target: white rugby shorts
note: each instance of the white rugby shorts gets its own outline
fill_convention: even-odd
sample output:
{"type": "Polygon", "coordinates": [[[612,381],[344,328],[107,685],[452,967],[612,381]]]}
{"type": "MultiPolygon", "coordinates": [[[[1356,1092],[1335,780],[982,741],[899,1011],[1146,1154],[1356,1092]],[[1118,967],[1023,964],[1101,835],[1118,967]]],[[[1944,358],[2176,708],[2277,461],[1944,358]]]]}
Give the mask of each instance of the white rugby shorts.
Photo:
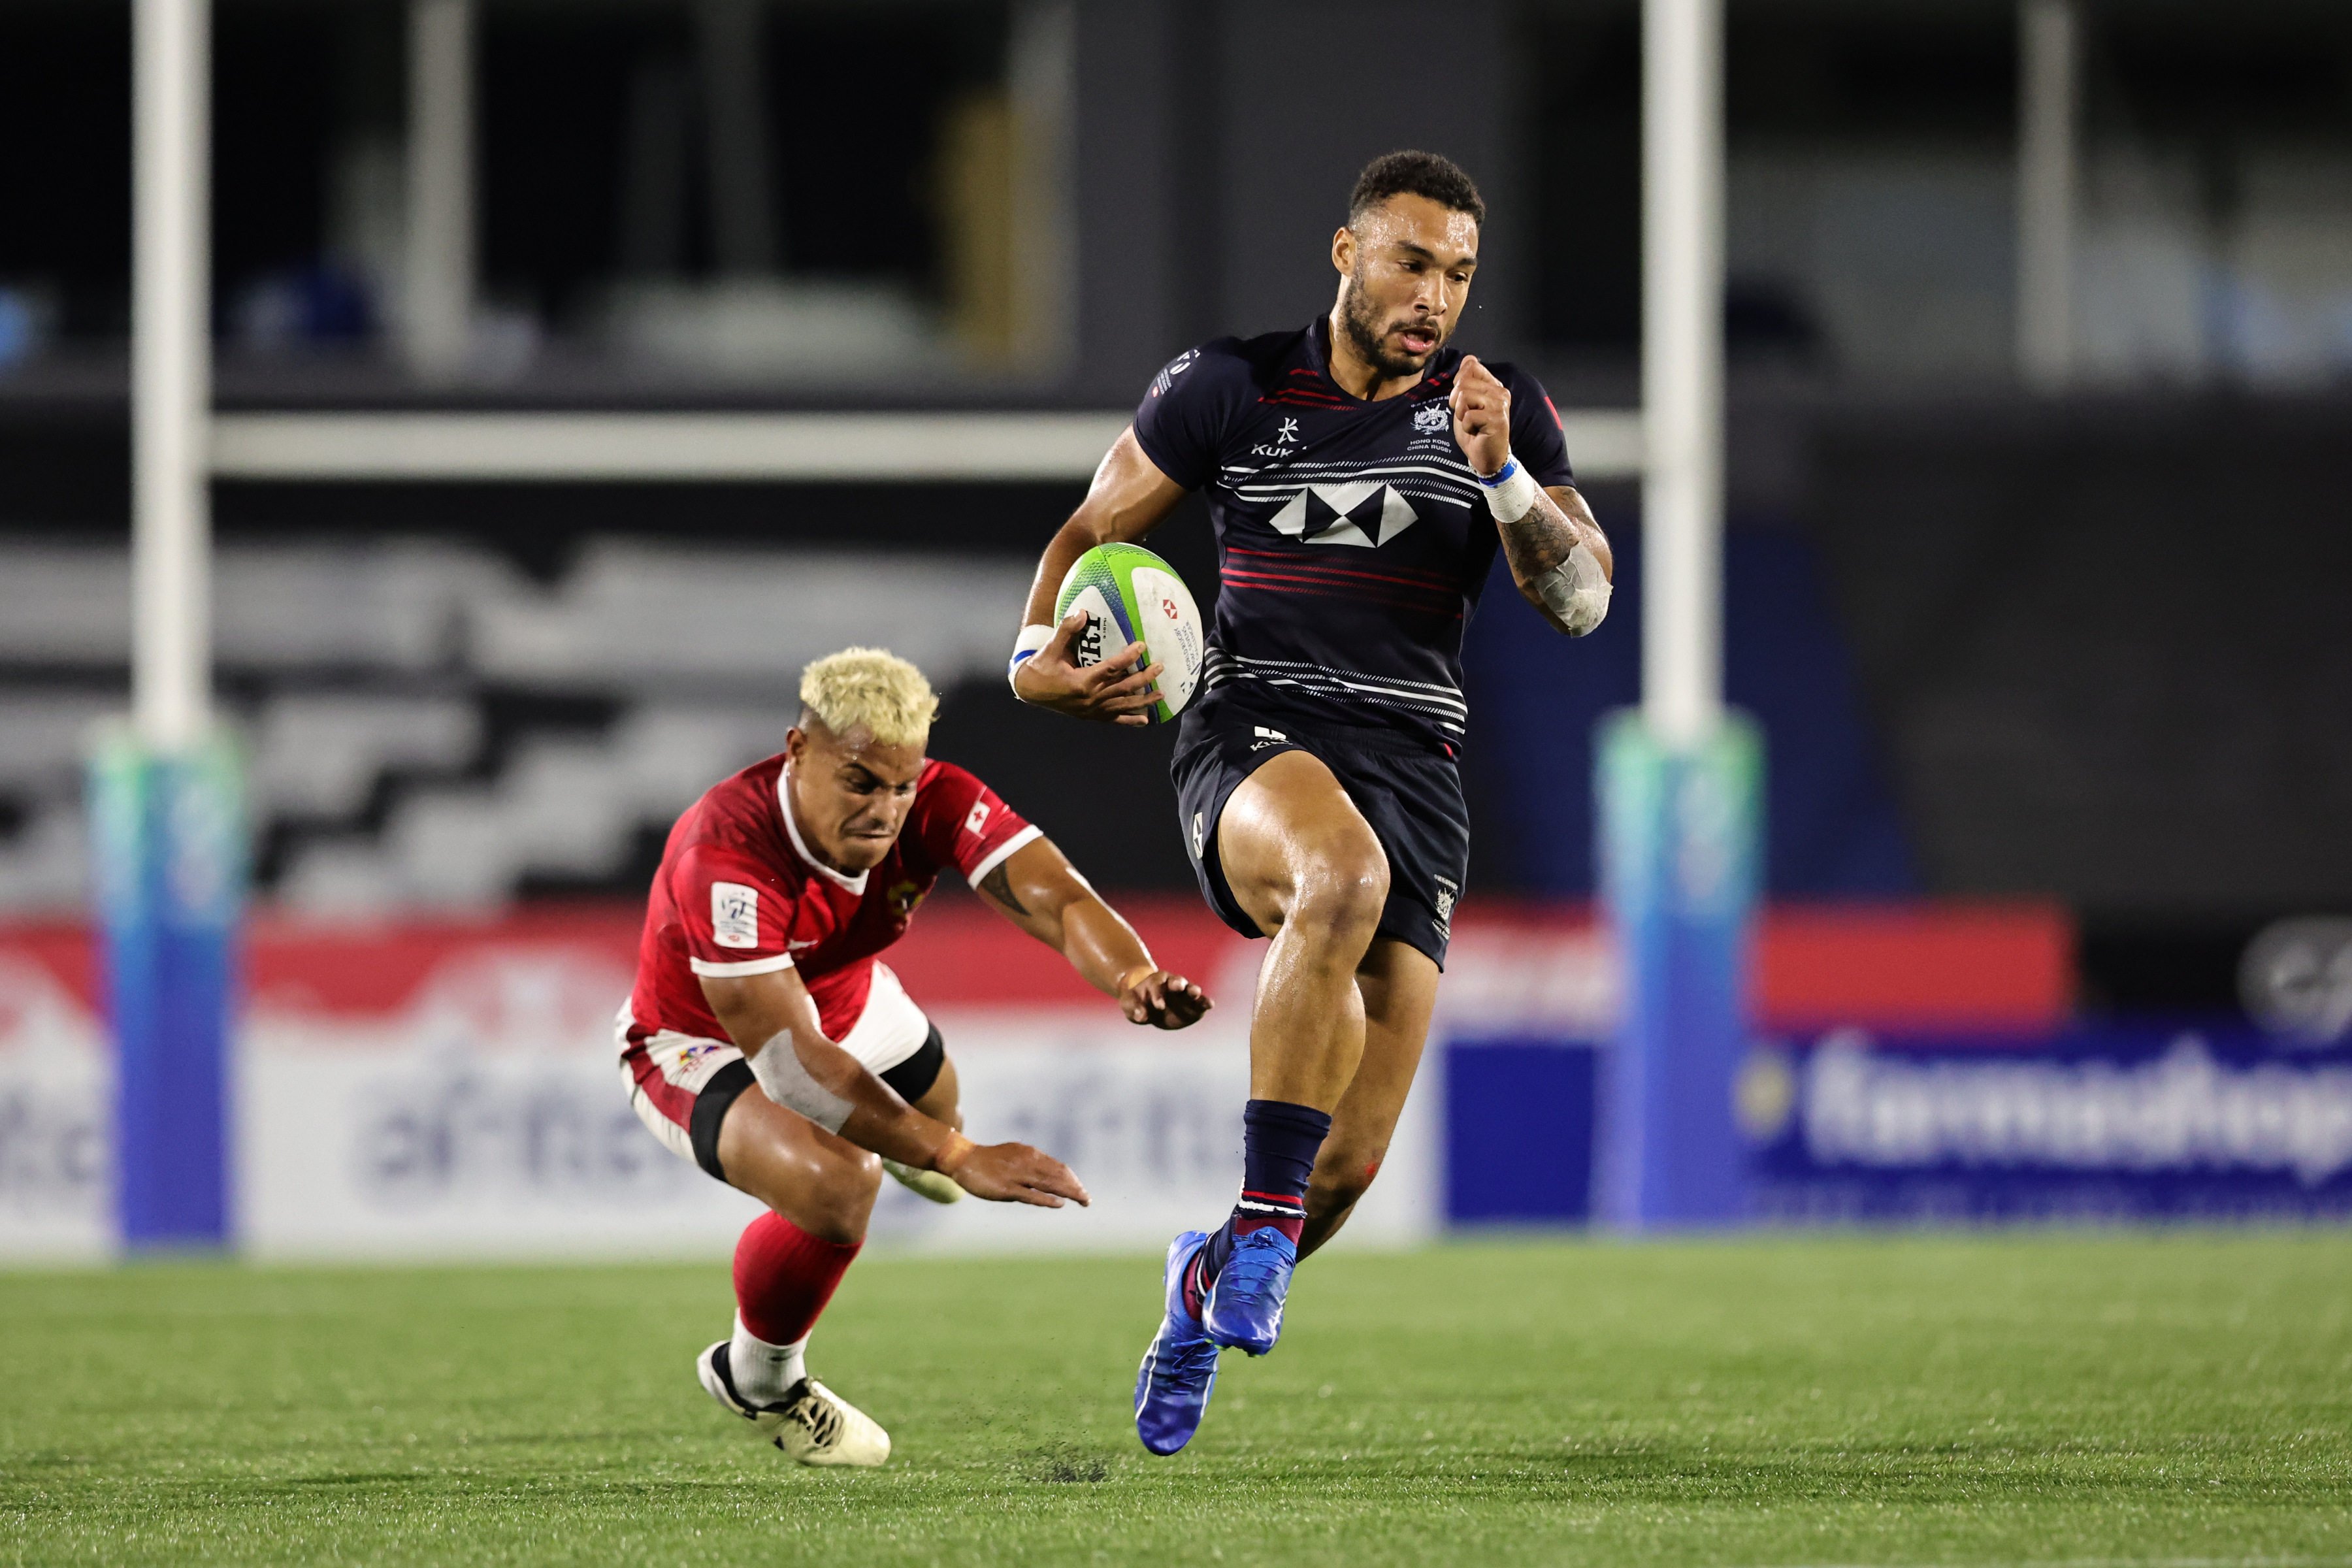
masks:
{"type": "MultiPolygon", "coordinates": [[[[649,1130],[680,1157],[699,1165],[693,1137],[693,1108],[699,1092],[729,1064],[745,1059],[733,1043],[661,1029],[633,1044],[627,1037],[635,1023],[625,1003],[616,1019],[616,1035],[623,1052],[619,1066],[635,1112],[649,1130]]],[[[845,1037],[836,1043],[877,1076],[907,1060],[924,1047],[931,1024],[887,965],[877,961],[865,1009],[845,1037]]]]}

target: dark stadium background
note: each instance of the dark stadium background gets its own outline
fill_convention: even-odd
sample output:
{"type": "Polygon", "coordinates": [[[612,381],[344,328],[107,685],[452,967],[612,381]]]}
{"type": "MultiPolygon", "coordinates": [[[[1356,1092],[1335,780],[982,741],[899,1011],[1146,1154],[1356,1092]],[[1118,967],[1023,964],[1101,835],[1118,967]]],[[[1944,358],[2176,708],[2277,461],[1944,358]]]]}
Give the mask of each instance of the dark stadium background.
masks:
{"type": "MultiPolygon", "coordinates": [[[[1707,1054],[1687,1011],[1624,1006],[1629,954],[1595,899],[1594,721],[1637,698],[1642,626],[1643,99],[1644,0],[211,0],[213,456],[270,416],[398,414],[747,415],[805,471],[813,415],[991,416],[1032,477],[899,481],[887,460],[822,481],[215,479],[211,684],[253,822],[250,908],[226,878],[176,975],[138,963],[173,900],[123,896],[129,822],[167,795],[104,737],[130,703],[133,0],[0,0],[0,1512],[11,1561],[709,1559],[919,1563],[2340,1563],[2352,1518],[2352,5],[2315,0],[1725,0],[1726,689],[1765,734],[1764,907],[1721,915],[1724,1048],[1675,1092],[1610,1090],[1707,1054]],[[1570,645],[1500,585],[1468,631],[1475,858],[1421,1075],[1373,1191],[1302,1280],[1278,1355],[1226,1358],[1209,1422],[1172,1463],[1138,1450],[1129,1398],[1167,1237],[1232,1202],[1258,953],[1202,910],[1172,817],[1166,731],[1112,732],[1022,709],[1002,683],[1026,575],[1104,442],[1168,358],[1213,333],[1299,327],[1331,300],[1328,243],[1359,166],[1409,144],[1459,159],[1493,209],[1463,346],[1533,370],[1562,412],[1620,566],[1610,621],[1570,645]],[[656,1144],[615,1089],[612,1037],[663,831],[708,782],[780,743],[802,661],[855,639],[915,653],[946,690],[934,743],[1036,817],[1217,1010],[1186,1034],[1139,1030],[958,886],[942,886],[889,957],[953,1051],[973,1132],[1046,1147],[1089,1183],[1088,1210],[936,1207],[887,1182],[810,1367],[892,1430],[891,1464],[859,1477],[782,1474],[688,1375],[729,1310],[727,1257],[753,1205],[656,1144]],[[1625,1149],[1730,1174],[1702,1228],[1628,1208],[1625,1149]],[[232,995],[139,1009],[226,951],[232,995]],[[431,199],[469,182],[473,259],[431,199]]],[[[1197,500],[1151,539],[1207,598],[1212,547],[1197,500]]],[[[172,680],[144,666],[140,741],[175,747],[172,680]]],[[[1648,333],[1669,418],[1699,380],[1648,333]]],[[[138,522],[147,562],[189,514],[166,493],[138,522]]],[[[234,840],[192,810],[173,864],[234,840]]],[[[1696,39],[1706,5],[1645,0],[1696,39]]],[[[142,278],[184,277],[184,249],[155,247],[142,278]]],[[[170,613],[135,628],[173,666],[170,613]]],[[[1652,100],[1667,126],[1709,92],[1652,100]]]]}
{"type": "MultiPolygon", "coordinates": [[[[1729,693],[1764,716],[1772,744],[1769,886],[1784,897],[2004,894],[2054,898],[2080,917],[2086,995],[2106,1005],[2230,1005],[2238,946],[2269,917],[2352,900],[2352,639],[2341,635],[2352,582],[2341,498],[2352,475],[2341,383],[2352,353],[2274,374],[2221,346],[2183,372],[2102,374],[2059,401],[2019,402],[1994,343],[1971,364],[1897,365],[1840,338],[1817,293],[1851,258],[1804,271],[1746,266],[1734,195],[1729,693]]],[[[630,258],[620,209],[632,83],[691,66],[690,15],[680,6],[489,5],[481,42],[481,287],[533,344],[521,363],[458,390],[418,388],[387,350],[383,301],[334,241],[336,160],[396,127],[403,93],[398,7],[226,0],[219,6],[215,285],[223,406],[1097,406],[1129,403],[1161,358],[1220,327],[1266,329],[1306,319],[1329,291],[1321,246],[1347,176],[1386,113],[1478,172],[1496,211],[1467,342],[1529,363],[1564,406],[1631,402],[1638,314],[1635,21],[1625,5],[1470,5],[1444,29],[1414,29],[1412,6],[1080,5],[1074,352],[1059,373],[719,384],[600,346],[589,324],[598,291],[630,267],[710,274],[709,184],[685,169],[674,236],[630,258]],[[1293,68],[1310,38],[1328,81],[1410,79],[1335,108],[1293,68]],[[293,325],[257,329],[255,299],[273,288],[299,302],[293,325]],[[1385,23],[1416,32],[1407,70],[1385,23]]],[[[118,9],[25,0],[0,11],[0,273],[43,321],[38,342],[0,371],[0,527],[11,541],[119,542],[126,521],[127,18],[118,9]]],[[[937,150],[951,105],[1001,89],[1005,13],[982,5],[780,7],[765,31],[777,268],[945,295],[937,150]]],[[[215,504],[224,544],[396,534],[482,544],[548,583],[591,536],[838,545],[1025,559],[1077,494],[1069,487],[221,485],[215,504]]],[[[2010,16],[2000,6],[1869,7],[1796,1],[1732,7],[1731,158],[1874,156],[1890,172],[2002,158],[2015,114],[2010,16]]],[[[2198,222],[2225,237],[2252,167],[2283,149],[2342,168],[2352,149],[2352,36],[2339,9],[2277,4],[2095,8],[2086,145],[2192,171],[2198,222]]],[[[1581,898],[1590,891],[1587,718],[1633,695],[1634,595],[1591,646],[1556,647],[1506,594],[1473,628],[1479,891],[1581,898]]],[[[1002,780],[1109,886],[1171,889],[1186,879],[1158,784],[1167,737],[1091,734],[1019,711],[983,679],[951,692],[940,747],[1002,780]]],[[[614,702],[508,700],[482,687],[487,741],[460,771],[492,776],[520,733],[609,723],[614,702]]],[[[365,834],[412,783],[394,772],[347,820],[268,824],[257,864],[264,896],[303,834],[365,834]]],[[[9,692],[118,687],[120,664],[57,665],[12,647],[0,678],[9,692]]],[[[652,830],[610,874],[528,876],[516,892],[628,895],[650,866],[652,830]]],[[[1196,584],[1209,581],[1204,527],[1188,514],[1157,538],[1196,584]]],[[[1597,486],[1595,507],[1630,552],[1639,517],[1630,488],[1597,486]]],[[[37,814],[33,784],[0,785],[0,845],[37,814]]],[[[277,687],[230,662],[222,687],[248,708],[277,687]]]]}

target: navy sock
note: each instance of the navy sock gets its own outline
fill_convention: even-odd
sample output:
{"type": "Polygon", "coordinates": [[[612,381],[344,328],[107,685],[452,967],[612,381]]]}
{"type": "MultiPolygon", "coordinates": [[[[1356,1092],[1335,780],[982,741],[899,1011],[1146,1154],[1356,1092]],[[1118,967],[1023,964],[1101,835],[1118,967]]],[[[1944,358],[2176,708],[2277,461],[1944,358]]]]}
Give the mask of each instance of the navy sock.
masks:
{"type": "Polygon", "coordinates": [[[1263,1227],[1276,1228],[1295,1243],[1300,1238],[1305,1215],[1304,1200],[1314,1163],[1331,1125],[1329,1114],[1308,1107],[1277,1100],[1250,1100],[1244,1109],[1244,1170],[1240,1198],[1226,1223],[1212,1235],[1197,1258],[1187,1290],[1188,1303],[1198,1316],[1199,1300],[1224,1266],[1237,1239],[1263,1227]]]}

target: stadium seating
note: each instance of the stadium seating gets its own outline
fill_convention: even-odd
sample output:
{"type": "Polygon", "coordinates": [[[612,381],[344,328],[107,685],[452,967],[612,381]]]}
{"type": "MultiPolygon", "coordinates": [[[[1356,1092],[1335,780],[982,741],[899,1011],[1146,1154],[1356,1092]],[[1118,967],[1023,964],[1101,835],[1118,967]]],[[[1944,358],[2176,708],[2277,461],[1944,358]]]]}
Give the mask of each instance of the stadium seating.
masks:
{"type": "MultiPolygon", "coordinates": [[[[850,642],[885,643],[919,661],[943,687],[999,670],[1006,612],[1026,587],[1024,565],[933,554],[890,562],[887,619],[875,616],[876,554],[695,548],[590,539],[554,582],[537,584],[499,556],[453,543],[394,539],[382,543],[233,544],[218,554],[215,594],[222,712],[246,743],[260,891],[298,908],[340,911],[495,906],[528,890],[631,889],[677,811],[714,779],[777,748],[793,715],[797,671],[807,659],[850,642]]],[[[81,767],[93,727],[119,712],[128,654],[128,562],[121,548],[12,542],[0,545],[0,910],[28,913],[78,906],[86,885],[81,767]]]]}
{"type": "Polygon", "coordinates": [[[1031,569],[1003,558],[974,563],[930,553],[880,563],[874,552],[716,550],[607,540],[589,542],[572,571],[551,594],[478,598],[473,605],[474,665],[486,677],[526,686],[642,691],[772,691],[793,685],[807,661],[848,644],[886,644],[945,682],[968,669],[996,666],[1003,657],[1007,613],[1025,594],[1031,569]]]}
{"type": "Polygon", "coordinates": [[[82,546],[9,542],[0,572],[0,658],[16,665],[119,665],[126,658],[129,622],[128,578],[122,552],[82,546]]]}
{"type": "MultiPolygon", "coordinates": [[[[104,698],[70,691],[35,689],[0,691],[0,825],[14,824],[0,830],[0,909],[43,909],[76,903],[85,884],[86,843],[79,807],[82,765],[93,731],[120,705],[104,698]]],[[[14,626],[8,609],[0,608],[0,626],[14,626]]],[[[10,583],[12,574],[0,567],[0,583],[10,583]]]]}
{"type": "Polygon", "coordinates": [[[274,697],[260,710],[251,735],[251,782],[256,794],[279,813],[331,818],[352,816],[362,810],[378,778],[394,769],[461,769],[480,751],[482,721],[474,706],[461,698],[298,692],[274,697]]]}

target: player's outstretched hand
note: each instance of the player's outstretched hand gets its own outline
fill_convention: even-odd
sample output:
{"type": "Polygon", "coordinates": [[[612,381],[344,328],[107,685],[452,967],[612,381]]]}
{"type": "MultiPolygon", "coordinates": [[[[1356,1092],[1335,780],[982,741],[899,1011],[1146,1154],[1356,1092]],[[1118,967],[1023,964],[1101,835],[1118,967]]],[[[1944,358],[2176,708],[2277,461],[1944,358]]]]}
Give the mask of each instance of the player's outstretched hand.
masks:
{"type": "Polygon", "coordinates": [[[1052,1208],[1063,1207],[1066,1200],[1087,1207],[1091,1199],[1081,1183],[1065,1164],[1032,1147],[1016,1142],[984,1146],[960,1140],[961,1147],[940,1160],[938,1168],[971,1194],[986,1200],[1016,1202],[1052,1208]]]}
{"type": "Polygon", "coordinates": [[[1013,683],[1022,700],[1074,717],[1135,726],[1148,725],[1150,710],[1159,700],[1154,684],[1163,667],[1152,663],[1141,668],[1150,654],[1145,644],[1134,643],[1088,668],[1077,666],[1073,651],[1074,639],[1086,629],[1088,618],[1085,611],[1075,611],[1064,619],[1046,646],[1019,666],[1013,683]]]}
{"type": "Polygon", "coordinates": [[[1510,419],[1511,395],[1508,389],[1472,354],[1461,360],[1449,400],[1456,439],[1475,473],[1490,478],[1500,471],[1510,454],[1510,419]]]}
{"type": "Polygon", "coordinates": [[[1171,1030],[1183,1028],[1199,1020],[1214,1005],[1207,994],[1187,978],[1156,968],[1142,973],[1122,987],[1118,999],[1121,1010],[1130,1022],[1171,1030]]]}

